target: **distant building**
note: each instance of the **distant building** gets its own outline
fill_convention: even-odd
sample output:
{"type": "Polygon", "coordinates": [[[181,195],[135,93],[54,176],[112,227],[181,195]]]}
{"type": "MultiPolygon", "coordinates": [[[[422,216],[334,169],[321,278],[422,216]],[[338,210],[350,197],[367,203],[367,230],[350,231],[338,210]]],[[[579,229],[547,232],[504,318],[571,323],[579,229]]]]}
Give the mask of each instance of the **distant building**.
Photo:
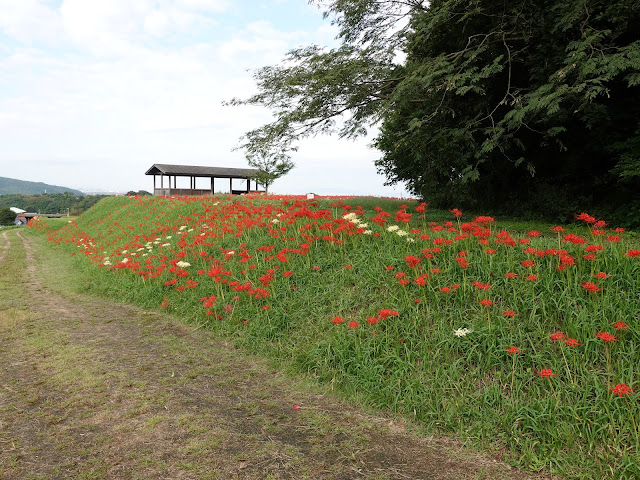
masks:
{"type": "Polygon", "coordinates": [[[33,218],[38,217],[55,218],[59,218],[63,216],[62,214],[48,214],[30,213],[23,211],[17,214],[15,221],[15,225],[24,226],[33,218]]]}

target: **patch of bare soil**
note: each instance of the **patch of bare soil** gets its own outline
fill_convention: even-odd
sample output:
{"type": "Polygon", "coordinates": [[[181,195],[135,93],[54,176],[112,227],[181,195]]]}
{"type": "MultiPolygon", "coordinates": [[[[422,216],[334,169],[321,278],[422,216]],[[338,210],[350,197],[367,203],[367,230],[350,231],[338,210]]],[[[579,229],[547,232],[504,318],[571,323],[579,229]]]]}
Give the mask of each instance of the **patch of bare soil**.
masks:
{"type": "Polygon", "coordinates": [[[32,242],[23,233],[3,233],[0,270],[13,284],[0,291],[0,350],[0,479],[343,479],[519,479],[532,478],[484,456],[472,455],[449,440],[416,436],[404,429],[402,420],[371,416],[328,395],[310,391],[260,361],[202,330],[195,331],[167,316],[101,299],[57,292],[47,286],[32,242]],[[10,272],[14,256],[26,255],[26,269],[10,272]]]}

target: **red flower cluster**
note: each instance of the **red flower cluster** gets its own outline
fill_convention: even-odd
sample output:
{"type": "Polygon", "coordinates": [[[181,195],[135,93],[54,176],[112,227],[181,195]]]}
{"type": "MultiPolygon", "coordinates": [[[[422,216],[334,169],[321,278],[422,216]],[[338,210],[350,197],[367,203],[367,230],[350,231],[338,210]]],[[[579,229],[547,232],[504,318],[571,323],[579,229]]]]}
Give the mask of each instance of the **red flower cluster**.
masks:
{"type": "Polygon", "coordinates": [[[614,386],[611,390],[613,394],[622,397],[626,395],[630,395],[634,392],[633,391],[629,386],[623,383],[622,384],[618,384],[614,386]]]}
{"type": "Polygon", "coordinates": [[[598,332],[596,335],[597,338],[601,340],[605,343],[614,342],[618,341],[617,340],[616,336],[613,335],[607,332],[598,332]]]}

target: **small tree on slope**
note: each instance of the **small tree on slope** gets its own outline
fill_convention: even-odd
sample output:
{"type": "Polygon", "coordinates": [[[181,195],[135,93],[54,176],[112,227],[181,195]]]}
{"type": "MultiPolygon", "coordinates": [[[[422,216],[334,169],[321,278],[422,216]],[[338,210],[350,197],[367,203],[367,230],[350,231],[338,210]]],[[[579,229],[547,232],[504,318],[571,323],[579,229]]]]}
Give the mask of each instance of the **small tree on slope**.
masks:
{"type": "Polygon", "coordinates": [[[265,193],[268,193],[268,188],[276,179],[281,177],[288,173],[295,166],[288,156],[284,155],[271,155],[263,153],[257,153],[259,154],[247,155],[247,160],[250,166],[258,170],[257,175],[253,178],[259,184],[265,188],[265,193]]]}

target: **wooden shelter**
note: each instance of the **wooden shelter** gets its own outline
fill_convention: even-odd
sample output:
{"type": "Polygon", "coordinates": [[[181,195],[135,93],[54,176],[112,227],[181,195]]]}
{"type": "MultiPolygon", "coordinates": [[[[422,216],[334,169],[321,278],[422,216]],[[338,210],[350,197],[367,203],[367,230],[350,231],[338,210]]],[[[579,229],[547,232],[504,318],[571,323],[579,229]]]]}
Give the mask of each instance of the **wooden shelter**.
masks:
{"type": "MultiPolygon", "coordinates": [[[[229,193],[234,194],[250,193],[250,185],[251,179],[255,177],[258,172],[256,169],[248,169],[220,167],[196,166],[161,164],[154,164],[145,174],[154,176],[154,195],[171,196],[194,196],[214,194],[215,179],[229,179],[229,193]],[[196,178],[206,178],[210,179],[210,188],[201,189],[196,188],[196,178]],[[190,181],[189,188],[177,188],[177,177],[189,177],[190,181]],[[233,179],[246,180],[246,189],[240,190],[233,190],[233,179]],[[157,184],[157,177],[159,176],[159,187],[157,184]],[[165,187],[165,177],[168,181],[165,187]]],[[[256,181],[256,186],[254,191],[257,191],[258,185],[256,181]]]]}

